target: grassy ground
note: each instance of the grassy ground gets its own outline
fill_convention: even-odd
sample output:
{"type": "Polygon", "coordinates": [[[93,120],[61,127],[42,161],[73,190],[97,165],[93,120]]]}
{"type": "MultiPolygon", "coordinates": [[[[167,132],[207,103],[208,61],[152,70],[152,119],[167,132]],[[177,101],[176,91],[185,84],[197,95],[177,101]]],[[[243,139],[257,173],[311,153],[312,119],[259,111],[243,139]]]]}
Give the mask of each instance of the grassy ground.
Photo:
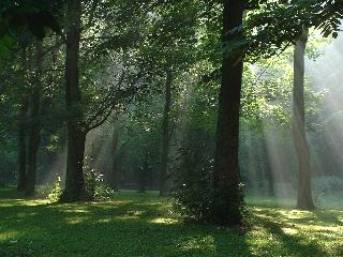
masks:
{"type": "Polygon", "coordinates": [[[184,256],[205,257],[229,257],[274,256],[327,257],[332,256],[343,257],[343,211],[330,211],[302,212],[294,210],[259,206],[250,206],[253,227],[246,233],[240,235],[237,231],[211,226],[205,226],[184,224],[172,214],[170,201],[151,194],[141,195],[127,193],[119,195],[110,201],[84,204],[70,204],[56,205],[44,200],[22,200],[9,190],[0,190],[0,257],[107,257],[111,256],[130,257],[180,257],[184,256]]]}

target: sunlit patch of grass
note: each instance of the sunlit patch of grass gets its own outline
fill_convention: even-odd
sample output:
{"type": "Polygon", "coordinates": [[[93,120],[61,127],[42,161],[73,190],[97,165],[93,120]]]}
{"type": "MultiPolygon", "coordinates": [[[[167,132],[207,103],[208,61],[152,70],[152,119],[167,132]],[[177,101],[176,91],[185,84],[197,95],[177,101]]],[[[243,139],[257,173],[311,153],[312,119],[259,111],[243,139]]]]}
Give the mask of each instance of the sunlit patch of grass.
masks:
{"type": "Polygon", "coordinates": [[[283,227],[282,230],[285,234],[294,235],[296,235],[298,232],[298,230],[294,228],[291,228],[283,227]]]}
{"type": "Polygon", "coordinates": [[[214,226],[187,224],[172,212],[172,202],[165,198],[159,198],[155,193],[139,194],[128,192],[116,195],[113,199],[104,202],[65,204],[48,203],[44,200],[23,200],[13,193],[0,191],[0,257],[75,257],[99,257],[103,256],[132,257],[227,257],[285,256],[290,257],[343,257],[343,232],[342,225],[343,211],[324,211],[306,212],[284,208],[255,204],[249,208],[251,227],[244,235],[238,231],[214,226]]]}
{"type": "Polygon", "coordinates": [[[68,213],[89,213],[89,210],[81,209],[66,209],[68,210],[63,210],[63,212],[68,213]]]}
{"type": "Polygon", "coordinates": [[[294,199],[288,198],[265,197],[257,196],[253,196],[249,195],[245,197],[245,201],[248,205],[262,207],[277,208],[281,207],[284,208],[291,209],[296,205],[296,201],[294,199]]]}
{"type": "Polygon", "coordinates": [[[6,241],[6,240],[12,243],[15,243],[15,240],[14,239],[18,236],[19,232],[14,230],[1,231],[2,230],[0,227],[0,241],[6,241]]]}
{"type": "Polygon", "coordinates": [[[179,222],[177,219],[162,217],[158,217],[160,218],[155,218],[151,220],[151,223],[160,224],[175,224],[179,222]]]}
{"type": "Polygon", "coordinates": [[[42,199],[44,200],[30,200],[16,199],[12,199],[10,200],[5,200],[0,202],[0,208],[4,207],[19,206],[35,206],[47,204],[48,204],[52,203],[48,200],[42,199]]]}
{"type": "MultiPolygon", "coordinates": [[[[294,208],[295,205],[296,207],[296,196],[289,198],[284,197],[280,198],[279,197],[259,196],[247,195],[245,198],[246,203],[253,206],[276,208],[281,208],[290,209],[294,208]]],[[[319,199],[315,198],[315,204],[318,209],[333,210],[343,210],[343,201],[341,200],[342,196],[338,195],[334,196],[327,196],[326,195],[324,199],[317,200],[319,199]]]]}
{"type": "Polygon", "coordinates": [[[292,251],[295,256],[325,256],[342,256],[343,252],[343,229],[341,219],[343,212],[341,211],[325,211],[321,210],[312,212],[283,209],[285,210],[266,208],[254,208],[254,216],[257,230],[263,230],[272,237],[274,247],[279,246],[280,247],[280,252],[292,251]],[[281,245],[286,243],[286,247],[281,245]]]}
{"type": "Polygon", "coordinates": [[[215,239],[211,236],[207,236],[199,238],[195,237],[194,237],[187,240],[187,239],[180,243],[178,246],[184,250],[189,251],[200,250],[206,248],[208,252],[209,251],[213,253],[215,253],[216,250],[215,245],[215,239]]]}
{"type": "Polygon", "coordinates": [[[72,217],[70,218],[66,218],[65,220],[66,224],[74,225],[79,224],[81,224],[87,220],[87,217],[72,217]]]}

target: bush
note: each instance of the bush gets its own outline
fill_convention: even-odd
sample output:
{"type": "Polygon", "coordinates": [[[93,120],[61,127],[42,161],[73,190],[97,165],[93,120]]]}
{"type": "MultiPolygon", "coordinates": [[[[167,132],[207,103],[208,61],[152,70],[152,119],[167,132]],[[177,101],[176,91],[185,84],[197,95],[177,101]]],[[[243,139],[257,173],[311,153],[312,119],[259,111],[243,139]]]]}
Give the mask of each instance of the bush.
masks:
{"type": "Polygon", "coordinates": [[[114,195],[115,194],[115,190],[113,189],[104,182],[104,178],[103,174],[93,169],[88,165],[86,164],[84,167],[85,189],[89,199],[94,200],[94,199],[101,200],[107,199],[114,195]]]}
{"type": "Polygon", "coordinates": [[[115,193],[116,191],[112,188],[106,184],[102,182],[96,184],[94,198],[99,200],[103,200],[111,198],[115,193]]]}
{"type": "Polygon", "coordinates": [[[208,144],[206,140],[192,140],[188,148],[179,149],[177,161],[175,187],[175,208],[181,215],[191,219],[199,223],[226,224],[233,220],[242,219],[246,211],[244,207],[243,196],[243,184],[238,184],[238,188],[230,187],[223,190],[214,187],[213,183],[214,167],[213,149],[208,149],[208,144]],[[227,216],[229,212],[230,217],[227,216]]]}
{"type": "Polygon", "coordinates": [[[53,202],[58,201],[62,193],[61,178],[58,176],[55,183],[53,184],[46,184],[39,187],[37,192],[38,196],[44,197],[44,198],[48,199],[53,202]]]}
{"type": "Polygon", "coordinates": [[[47,198],[52,201],[57,201],[61,198],[59,197],[63,194],[62,193],[61,178],[58,176],[56,181],[52,189],[48,195],[47,198]]]}
{"type": "Polygon", "coordinates": [[[211,186],[211,179],[213,172],[213,159],[203,155],[202,153],[189,149],[180,149],[179,154],[179,164],[177,168],[177,175],[175,181],[175,210],[181,214],[198,222],[206,222],[210,220],[214,193],[211,186]]]}

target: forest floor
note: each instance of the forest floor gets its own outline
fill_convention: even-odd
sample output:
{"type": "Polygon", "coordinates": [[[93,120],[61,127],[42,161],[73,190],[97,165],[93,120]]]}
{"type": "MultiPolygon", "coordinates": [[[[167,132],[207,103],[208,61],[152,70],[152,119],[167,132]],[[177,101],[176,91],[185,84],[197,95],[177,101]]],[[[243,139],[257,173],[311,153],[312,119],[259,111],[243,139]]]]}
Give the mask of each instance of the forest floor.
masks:
{"type": "Polygon", "coordinates": [[[246,257],[259,256],[267,257],[271,256],[326,257],[332,256],[343,257],[343,211],[326,210],[311,212],[305,212],[289,209],[266,207],[261,204],[257,206],[249,205],[249,219],[252,223],[250,228],[245,234],[234,230],[212,226],[186,224],[182,222],[173,214],[170,200],[151,194],[142,195],[131,193],[123,193],[110,200],[102,202],[71,204],[52,204],[45,200],[26,200],[18,198],[16,194],[8,190],[0,189],[0,257],[107,257],[111,256],[130,257],[180,257],[184,256],[205,257],[246,257]]]}

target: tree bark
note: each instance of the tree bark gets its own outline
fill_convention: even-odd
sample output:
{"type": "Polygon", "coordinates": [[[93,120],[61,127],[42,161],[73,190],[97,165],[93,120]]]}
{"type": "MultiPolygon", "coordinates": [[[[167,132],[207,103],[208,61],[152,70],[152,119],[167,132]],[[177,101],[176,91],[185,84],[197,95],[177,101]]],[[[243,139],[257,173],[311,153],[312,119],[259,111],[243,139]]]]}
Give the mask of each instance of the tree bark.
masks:
{"type": "Polygon", "coordinates": [[[20,112],[20,118],[18,136],[18,164],[19,162],[18,175],[17,190],[21,192],[24,192],[26,188],[26,176],[27,150],[26,129],[26,124],[28,108],[28,98],[24,95],[23,100],[23,101],[20,112]]]}
{"type": "Polygon", "coordinates": [[[165,100],[163,117],[162,126],[162,141],[161,162],[160,179],[159,184],[160,196],[166,196],[168,192],[167,186],[166,184],[167,180],[168,168],[169,143],[170,135],[170,122],[171,98],[172,75],[170,71],[167,71],[166,77],[165,88],[165,100]]]}
{"type": "MultiPolygon", "coordinates": [[[[240,225],[242,220],[241,209],[241,200],[239,166],[238,158],[239,136],[239,124],[240,102],[243,67],[243,55],[242,51],[236,49],[234,53],[230,53],[230,55],[224,54],[222,68],[222,79],[219,97],[219,104],[217,130],[217,134],[214,177],[213,179],[214,187],[213,222],[218,224],[231,226],[240,225]]],[[[224,0],[223,25],[223,36],[224,44],[229,46],[235,40],[240,40],[243,36],[242,29],[242,24],[244,8],[244,1],[240,0],[224,0]]]]}
{"type": "Polygon", "coordinates": [[[87,197],[86,196],[83,173],[83,166],[85,147],[86,133],[84,127],[82,126],[83,114],[81,103],[81,94],[79,82],[79,56],[81,24],[81,0],[70,0],[67,5],[68,11],[68,18],[70,22],[67,28],[66,64],[65,65],[65,77],[66,81],[65,86],[65,96],[66,108],[69,115],[67,122],[67,140],[68,142],[65,187],[60,200],[63,202],[71,202],[83,200],[87,197]]]}
{"type": "Polygon", "coordinates": [[[30,122],[28,128],[28,139],[27,162],[27,181],[26,185],[25,194],[29,196],[33,195],[35,191],[36,178],[37,162],[37,158],[40,142],[41,123],[40,118],[40,112],[41,90],[42,61],[43,55],[42,42],[38,42],[36,46],[36,63],[35,70],[36,68],[35,76],[32,87],[30,98],[30,122]]]}
{"type": "MultiPolygon", "coordinates": [[[[17,190],[20,192],[24,192],[26,187],[26,175],[27,153],[27,135],[26,130],[28,110],[29,100],[29,96],[25,93],[22,98],[22,102],[19,114],[18,135],[18,169],[17,190]]],[[[22,58],[23,72],[26,73],[28,72],[28,68],[27,53],[26,48],[24,48],[22,58]]]]}
{"type": "Polygon", "coordinates": [[[298,161],[298,185],[297,208],[307,210],[311,210],[315,209],[312,197],[311,180],[311,171],[310,156],[305,129],[305,118],[304,95],[305,52],[307,40],[308,40],[308,30],[304,29],[303,33],[296,43],[294,54],[294,70],[293,109],[293,135],[298,161]]]}

